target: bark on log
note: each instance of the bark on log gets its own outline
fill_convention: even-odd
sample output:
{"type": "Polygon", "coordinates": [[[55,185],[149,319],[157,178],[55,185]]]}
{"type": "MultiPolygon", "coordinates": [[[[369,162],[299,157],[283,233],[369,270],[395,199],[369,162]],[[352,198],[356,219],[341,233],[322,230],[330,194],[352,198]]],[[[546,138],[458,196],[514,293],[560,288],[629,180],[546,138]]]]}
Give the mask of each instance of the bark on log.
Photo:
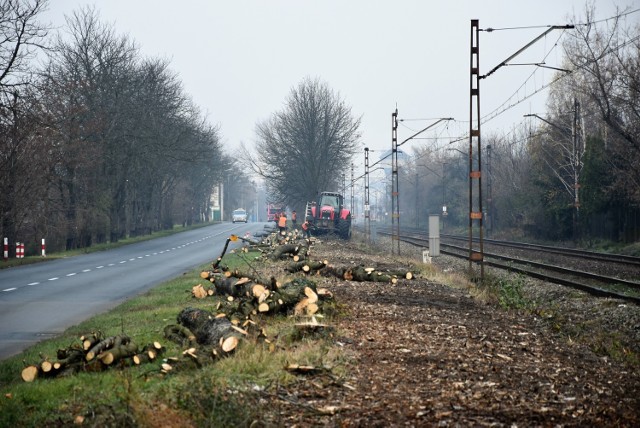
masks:
{"type": "Polygon", "coordinates": [[[216,318],[212,313],[201,309],[193,308],[186,308],[181,311],[177,317],[178,323],[186,327],[194,333],[198,343],[204,345],[219,346],[224,353],[231,352],[237,345],[237,339],[242,335],[234,329],[232,323],[225,317],[216,318]],[[236,339],[229,340],[232,336],[236,339]],[[231,347],[235,342],[235,346],[231,347]]]}
{"type": "Polygon", "coordinates": [[[294,255],[293,260],[294,262],[298,262],[307,259],[309,251],[309,247],[305,241],[305,244],[300,244],[298,251],[296,255],[294,255]]]}
{"type": "Polygon", "coordinates": [[[215,271],[218,267],[224,256],[228,247],[229,243],[231,240],[231,238],[227,238],[223,250],[221,254],[217,259],[216,261],[212,266],[213,270],[215,271]]]}
{"type": "Polygon", "coordinates": [[[239,299],[231,302],[225,301],[222,302],[217,309],[216,317],[220,317],[222,316],[228,318],[233,323],[238,323],[246,321],[252,314],[256,313],[256,307],[252,302],[256,299],[251,299],[251,301],[244,299],[239,299]]]}
{"type": "Polygon", "coordinates": [[[96,344],[104,340],[104,335],[100,332],[95,332],[88,335],[84,335],[80,337],[84,351],[88,351],[90,349],[96,344]]]}
{"type": "Polygon", "coordinates": [[[245,289],[237,289],[235,286],[239,279],[230,277],[228,278],[224,277],[216,276],[213,283],[214,285],[216,295],[227,295],[235,297],[238,297],[242,295],[245,289]]]}
{"type": "Polygon", "coordinates": [[[224,272],[224,275],[228,277],[243,278],[249,278],[252,282],[263,285],[267,287],[272,283],[273,278],[268,279],[260,276],[256,273],[251,273],[237,269],[229,270],[224,272]]]}
{"type": "Polygon", "coordinates": [[[105,365],[110,365],[122,359],[134,356],[138,351],[138,346],[133,342],[129,341],[129,342],[118,345],[99,354],[97,358],[105,365]]]}
{"type": "Polygon", "coordinates": [[[301,271],[308,273],[322,269],[327,265],[327,261],[302,261],[298,262],[294,262],[290,264],[284,269],[292,273],[296,272],[301,271]]]}
{"type": "Polygon", "coordinates": [[[118,346],[127,344],[130,342],[130,338],[126,336],[112,336],[107,338],[93,346],[87,353],[85,357],[86,361],[92,361],[97,355],[110,348],[118,346]]]}
{"type": "Polygon", "coordinates": [[[287,312],[294,309],[298,303],[304,299],[308,299],[306,288],[316,294],[314,304],[317,300],[316,286],[314,282],[301,278],[297,278],[292,281],[284,284],[277,291],[273,292],[266,300],[259,305],[258,311],[262,313],[278,313],[287,312]]]}
{"type": "Polygon", "coordinates": [[[195,334],[186,327],[182,325],[167,325],[164,329],[164,336],[169,340],[180,345],[185,346],[196,342],[196,338],[195,334]]]}
{"type": "Polygon", "coordinates": [[[398,278],[381,271],[377,271],[373,268],[366,268],[362,266],[353,267],[351,266],[327,266],[327,268],[323,270],[323,273],[332,275],[345,280],[362,282],[366,281],[379,282],[396,283],[398,278]]]}
{"type": "Polygon", "coordinates": [[[290,256],[297,254],[300,247],[296,244],[284,244],[275,248],[270,257],[275,260],[279,259],[285,255],[290,256]]]}

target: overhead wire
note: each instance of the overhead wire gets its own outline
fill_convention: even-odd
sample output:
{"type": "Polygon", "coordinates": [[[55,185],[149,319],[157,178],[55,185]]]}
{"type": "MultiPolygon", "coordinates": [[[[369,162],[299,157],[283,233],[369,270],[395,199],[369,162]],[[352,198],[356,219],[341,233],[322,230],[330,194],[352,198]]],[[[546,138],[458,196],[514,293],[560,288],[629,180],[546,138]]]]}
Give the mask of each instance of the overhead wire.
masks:
{"type": "MultiPolygon", "coordinates": [[[[531,93],[525,96],[521,99],[506,106],[505,105],[519,93],[529,80],[533,78],[538,70],[534,70],[525,80],[514,93],[496,108],[486,115],[481,118],[481,124],[485,124],[537,94],[555,84],[569,75],[570,73],[561,74],[548,83],[543,85],[531,93]]],[[[470,135],[467,133],[461,136],[456,137],[443,146],[437,147],[414,158],[416,160],[428,154],[442,150],[457,142],[466,140],[470,135]]],[[[640,8],[638,8],[612,17],[576,24],[582,26],[599,23],[627,16],[634,13],[640,12],[640,8]]],[[[480,31],[489,32],[495,31],[527,29],[544,28],[548,28],[553,27],[550,25],[510,27],[480,29],[480,31]]],[[[615,52],[640,39],[640,35],[628,40],[609,49],[602,53],[602,56],[615,52]]],[[[558,47],[558,43],[567,30],[563,30],[552,47],[543,58],[543,62],[558,47]]],[[[406,129],[413,130],[408,126],[402,122],[409,121],[418,121],[431,120],[427,118],[408,118],[399,120],[399,121],[406,129]]],[[[576,66],[576,70],[582,69],[597,60],[588,60],[581,64],[576,66]]],[[[388,154],[371,165],[370,168],[378,164],[389,157],[393,153],[389,152],[388,154]]],[[[526,141],[526,138],[509,143],[512,145],[526,141]]],[[[454,120],[454,122],[461,124],[468,124],[469,121],[454,120]]],[[[365,173],[357,178],[353,179],[352,183],[364,177],[365,173]]],[[[438,140],[438,136],[434,137],[420,138],[421,139],[433,139],[438,140]]],[[[504,138],[516,130],[514,127],[504,138]]],[[[545,133],[535,135],[544,135],[545,133]]],[[[449,125],[447,122],[447,130],[449,125]]]]}
{"type": "MultiPolygon", "coordinates": [[[[551,86],[565,77],[570,73],[560,75],[550,82],[542,86],[523,98],[504,107],[507,103],[517,95],[522,88],[532,77],[538,70],[535,70],[511,96],[496,108],[486,115],[481,118],[481,124],[487,123],[507,111],[541,92],[551,86]]],[[[624,17],[634,13],[640,12],[640,8],[633,10],[610,17],[585,23],[576,24],[581,26],[594,24],[624,17]]],[[[640,35],[626,41],[609,50],[602,53],[604,55],[614,52],[639,39],[640,35]]],[[[545,60],[553,51],[557,47],[559,39],[565,34],[566,30],[564,30],[549,52],[544,56],[545,60]]],[[[511,27],[511,29],[538,28],[549,27],[552,26],[533,26],[529,27],[511,27]]],[[[587,61],[576,68],[580,70],[594,61],[587,61]]]]}

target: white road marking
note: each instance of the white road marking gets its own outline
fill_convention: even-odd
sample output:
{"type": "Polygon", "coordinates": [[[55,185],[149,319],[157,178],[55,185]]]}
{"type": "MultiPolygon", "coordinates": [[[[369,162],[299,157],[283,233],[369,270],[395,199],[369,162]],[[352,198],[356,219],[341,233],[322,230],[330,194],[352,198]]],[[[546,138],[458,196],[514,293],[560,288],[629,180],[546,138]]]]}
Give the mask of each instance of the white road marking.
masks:
{"type": "MultiPolygon", "coordinates": [[[[150,254],[145,254],[144,257],[156,256],[157,255],[167,253],[180,248],[185,248],[189,245],[207,240],[221,235],[228,234],[230,231],[223,231],[216,234],[208,235],[200,239],[193,241],[185,243],[177,247],[172,247],[172,248],[150,254]]],[[[129,261],[135,261],[136,258],[130,258],[132,259],[119,261],[118,264],[123,264],[129,261]]],[[[67,277],[71,277],[77,275],[77,271],[66,275],[67,277]]],[[[41,282],[34,282],[26,284],[29,286],[37,285],[41,282]]],[[[13,291],[18,288],[14,287],[12,288],[5,289],[2,291],[13,291]]],[[[54,281],[59,279],[59,277],[48,278],[48,281],[54,281]]],[[[93,269],[85,269],[81,271],[84,273],[91,272],[93,269]]],[[[116,265],[116,263],[109,263],[106,267],[111,267],[116,265]]],[[[96,269],[102,269],[106,265],[101,265],[94,268],[96,269]]],[[[142,260],[143,256],[137,256],[137,258],[142,260]]]]}

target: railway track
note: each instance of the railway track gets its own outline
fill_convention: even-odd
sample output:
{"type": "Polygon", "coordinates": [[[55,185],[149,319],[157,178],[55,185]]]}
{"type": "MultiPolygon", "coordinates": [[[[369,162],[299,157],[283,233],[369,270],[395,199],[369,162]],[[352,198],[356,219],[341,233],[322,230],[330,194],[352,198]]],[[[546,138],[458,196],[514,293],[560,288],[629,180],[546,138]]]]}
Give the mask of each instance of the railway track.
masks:
{"type": "MultiPolygon", "coordinates": [[[[525,249],[538,250],[550,254],[569,255],[576,256],[587,259],[613,263],[618,263],[640,267],[640,257],[589,251],[555,246],[551,246],[529,243],[509,241],[502,241],[484,238],[483,241],[486,244],[519,249],[525,249]]],[[[468,242],[468,237],[446,234],[442,234],[440,238],[466,242],[468,242]]]]}
{"type": "MultiPolygon", "coordinates": [[[[519,273],[531,277],[581,290],[595,296],[616,298],[640,304],[640,258],[558,247],[506,241],[488,240],[484,239],[484,265],[519,273]],[[588,260],[591,265],[598,265],[600,269],[612,270],[618,273],[625,271],[627,277],[623,278],[579,268],[575,265],[584,264],[584,260],[588,260]],[[504,251],[500,253],[499,248],[507,248],[511,251],[518,251],[517,257],[504,251]],[[540,253],[555,259],[554,263],[544,260],[540,253]],[[563,265],[558,264],[561,260],[563,265]]],[[[468,241],[468,238],[444,234],[441,238],[440,249],[441,254],[468,259],[468,247],[453,244],[443,241],[468,241]]],[[[424,233],[403,231],[399,237],[402,242],[426,248],[429,244],[428,237],[424,233]]],[[[390,236],[390,231],[378,230],[378,234],[390,236]]]]}

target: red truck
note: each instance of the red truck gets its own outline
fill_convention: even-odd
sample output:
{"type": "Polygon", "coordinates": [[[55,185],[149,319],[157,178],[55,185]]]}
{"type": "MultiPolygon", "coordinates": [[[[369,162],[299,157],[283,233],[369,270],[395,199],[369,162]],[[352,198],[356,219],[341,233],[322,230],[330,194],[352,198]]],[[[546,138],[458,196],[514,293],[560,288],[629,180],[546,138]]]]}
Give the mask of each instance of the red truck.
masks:
{"type": "Polygon", "coordinates": [[[277,222],[277,216],[281,213],[285,211],[285,208],[279,205],[275,204],[268,204],[267,207],[267,221],[272,221],[277,222]]]}

